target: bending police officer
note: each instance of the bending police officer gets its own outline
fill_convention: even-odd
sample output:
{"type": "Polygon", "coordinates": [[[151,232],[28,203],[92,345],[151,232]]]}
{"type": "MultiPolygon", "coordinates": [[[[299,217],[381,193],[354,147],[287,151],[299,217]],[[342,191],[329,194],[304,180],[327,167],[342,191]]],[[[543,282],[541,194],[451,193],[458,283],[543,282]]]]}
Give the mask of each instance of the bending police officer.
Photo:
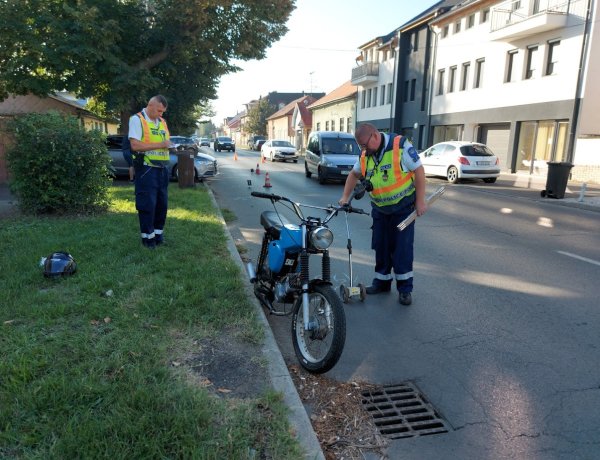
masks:
{"type": "Polygon", "coordinates": [[[366,290],[367,294],[377,294],[390,291],[392,282],[395,278],[400,303],[404,305],[412,304],[413,271],[414,222],[402,232],[397,227],[414,209],[419,217],[427,211],[427,205],[425,197],[425,174],[418,154],[412,145],[405,137],[393,134],[380,133],[374,125],[367,123],[357,126],[355,138],[363,152],[347,178],[340,204],[346,203],[359,180],[364,179],[371,199],[373,224],[372,229],[372,247],[375,251],[375,276],[371,285],[366,290]]]}
{"type": "Polygon", "coordinates": [[[163,243],[163,232],[166,219],[168,204],[168,188],[169,178],[168,173],[170,138],[166,121],[162,117],[167,108],[167,101],[162,95],[156,95],[150,99],[145,109],[129,118],[129,138],[134,161],[135,175],[135,186],[136,208],[138,212],[142,243],[145,247],[152,248],[163,243]]]}

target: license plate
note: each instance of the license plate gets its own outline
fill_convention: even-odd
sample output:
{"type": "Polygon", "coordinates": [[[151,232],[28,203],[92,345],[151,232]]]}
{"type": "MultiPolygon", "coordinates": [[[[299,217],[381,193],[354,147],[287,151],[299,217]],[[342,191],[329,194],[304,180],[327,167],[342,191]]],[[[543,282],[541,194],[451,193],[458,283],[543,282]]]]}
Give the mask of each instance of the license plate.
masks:
{"type": "Polygon", "coordinates": [[[344,175],[348,175],[349,173],[349,171],[341,171],[341,174],[344,175]]]}
{"type": "Polygon", "coordinates": [[[483,165],[488,166],[492,163],[488,161],[479,161],[475,163],[477,163],[477,165],[485,166],[483,165]]]}

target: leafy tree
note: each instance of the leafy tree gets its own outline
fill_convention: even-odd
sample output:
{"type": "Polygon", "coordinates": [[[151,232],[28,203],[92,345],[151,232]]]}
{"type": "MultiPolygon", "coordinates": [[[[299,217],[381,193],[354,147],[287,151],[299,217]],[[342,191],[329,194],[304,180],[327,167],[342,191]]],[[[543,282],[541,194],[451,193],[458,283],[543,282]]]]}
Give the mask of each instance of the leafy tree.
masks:
{"type": "Polygon", "coordinates": [[[245,129],[248,133],[260,135],[267,135],[267,118],[274,113],[275,113],[276,109],[266,98],[261,98],[258,103],[250,108],[247,115],[248,119],[245,125],[245,129]]]}
{"type": "Polygon", "coordinates": [[[130,114],[140,110],[151,96],[161,93],[169,100],[167,116],[172,131],[186,131],[195,127],[195,106],[216,98],[216,88],[222,75],[239,70],[233,61],[264,58],[266,49],[288,31],[285,24],[294,7],[294,0],[117,0],[2,0],[0,4],[0,98],[5,98],[8,93],[46,95],[53,91],[68,90],[82,97],[93,97],[100,103],[106,103],[106,110],[120,112],[122,122],[126,122],[130,114]]]}

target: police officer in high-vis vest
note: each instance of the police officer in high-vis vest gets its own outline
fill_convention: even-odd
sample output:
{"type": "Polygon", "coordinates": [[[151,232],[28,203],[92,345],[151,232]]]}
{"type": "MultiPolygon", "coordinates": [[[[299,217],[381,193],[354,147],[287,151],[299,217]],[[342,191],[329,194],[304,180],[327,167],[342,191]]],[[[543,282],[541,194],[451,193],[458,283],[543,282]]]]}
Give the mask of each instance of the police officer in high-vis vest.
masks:
{"type": "Polygon", "coordinates": [[[347,203],[358,181],[363,179],[371,199],[373,224],[372,229],[372,247],[376,255],[374,280],[366,290],[367,294],[377,294],[390,291],[394,279],[399,293],[399,301],[403,306],[412,304],[414,223],[401,232],[397,227],[414,209],[419,217],[427,211],[427,205],[425,197],[425,179],[424,170],[417,152],[410,142],[401,135],[380,133],[373,124],[365,123],[357,127],[355,137],[362,152],[360,157],[347,178],[340,204],[347,203]]]}
{"type": "Polygon", "coordinates": [[[130,141],[135,171],[135,186],[136,208],[138,212],[142,242],[145,247],[152,248],[163,243],[163,232],[166,219],[168,203],[168,189],[169,177],[168,173],[170,138],[166,122],[162,117],[167,108],[167,101],[163,96],[157,95],[150,99],[145,109],[130,117],[128,137],[130,141]]]}

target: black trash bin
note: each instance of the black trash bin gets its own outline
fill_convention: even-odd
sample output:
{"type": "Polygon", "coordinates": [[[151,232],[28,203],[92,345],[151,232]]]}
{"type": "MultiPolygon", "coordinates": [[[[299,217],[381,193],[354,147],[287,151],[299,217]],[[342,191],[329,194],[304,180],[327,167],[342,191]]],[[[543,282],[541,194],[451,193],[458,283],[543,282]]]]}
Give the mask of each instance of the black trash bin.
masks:
{"type": "Polygon", "coordinates": [[[547,176],[546,189],[541,191],[541,196],[546,197],[560,199],[564,198],[567,185],[571,169],[574,164],[567,162],[547,162],[548,166],[548,172],[547,176]]]}
{"type": "Polygon", "coordinates": [[[193,187],[195,184],[194,180],[195,178],[195,171],[194,164],[195,152],[189,149],[187,150],[179,151],[177,154],[178,158],[177,171],[178,184],[180,188],[193,187]]]}

